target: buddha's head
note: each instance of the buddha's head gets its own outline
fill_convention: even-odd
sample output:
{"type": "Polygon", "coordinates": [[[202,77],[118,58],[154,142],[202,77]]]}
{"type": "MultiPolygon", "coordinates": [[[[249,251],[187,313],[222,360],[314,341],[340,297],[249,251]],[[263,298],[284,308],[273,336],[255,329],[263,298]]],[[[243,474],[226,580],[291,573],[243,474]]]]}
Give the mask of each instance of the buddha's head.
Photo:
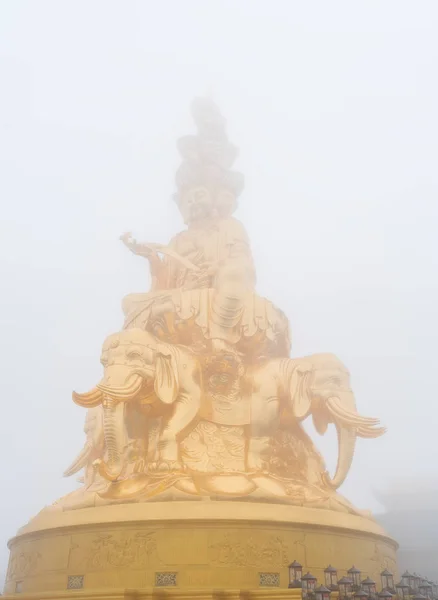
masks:
{"type": "Polygon", "coordinates": [[[213,195],[211,190],[207,187],[203,185],[198,185],[194,186],[191,186],[179,193],[177,197],[177,200],[180,211],[186,224],[193,224],[213,216],[214,210],[213,195]]]}
{"type": "Polygon", "coordinates": [[[209,218],[230,218],[237,206],[237,199],[243,188],[243,176],[239,173],[224,168],[217,164],[203,163],[201,155],[196,159],[195,155],[190,159],[185,159],[176,173],[176,183],[178,190],[175,198],[187,226],[209,218]]]}

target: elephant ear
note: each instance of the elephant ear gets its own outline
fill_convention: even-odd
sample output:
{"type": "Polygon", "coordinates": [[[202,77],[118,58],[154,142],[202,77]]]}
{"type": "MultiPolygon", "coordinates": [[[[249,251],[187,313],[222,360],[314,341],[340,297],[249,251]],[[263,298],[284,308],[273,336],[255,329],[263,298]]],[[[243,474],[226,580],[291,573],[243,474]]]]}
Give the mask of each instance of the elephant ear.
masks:
{"type": "Polygon", "coordinates": [[[171,404],[175,401],[178,394],[179,386],[179,382],[177,366],[177,362],[173,352],[161,343],[157,348],[155,370],[155,374],[154,389],[156,394],[161,401],[166,404],[171,404]]]}
{"type": "Polygon", "coordinates": [[[310,412],[312,403],[311,399],[309,382],[311,375],[311,365],[299,364],[293,368],[290,378],[290,390],[292,401],[293,414],[297,419],[302,420],[306,418],[310,412]]]}

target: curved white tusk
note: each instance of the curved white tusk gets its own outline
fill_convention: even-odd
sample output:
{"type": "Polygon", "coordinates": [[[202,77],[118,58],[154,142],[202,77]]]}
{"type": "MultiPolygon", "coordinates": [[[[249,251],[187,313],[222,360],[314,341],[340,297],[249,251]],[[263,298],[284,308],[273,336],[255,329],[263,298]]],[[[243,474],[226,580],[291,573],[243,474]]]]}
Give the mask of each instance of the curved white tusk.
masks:
{"type": "Polygon", "coordinates": [[[363,426],[377,425],[379,423],[379,419],[374,418],[364,417],[356,413],[351,412],[344,408],[341,401],[337,397],[332,397],[327,400],[327,407],[332,415],[336,417],[345,424],[363,426]]]}
{"type": "Polygon", "coordinates": [[[72,397],[73,401],[80,406],[90,408],[97,406],[102,403],[102,392],[96,387],[90,391],[85,393],[79,393],[72,391],[72,397]]]}
{"type": "Polygon", "coordinates": [[[76,473],[86,465],[89,456],[92,450],[92,444],[87,442],[82,449],[76,458],[68,468],[64,471],[63,476],[68,477],[76,473]]]}
{"type": "Polygon", "coordinates": [[[138,374],[134,374],[132,377],[133,379],[131,383],[125,386],[115,387],[108,386],[103,384],[98,384],[99,390],[104,393],[109,395],[111,397],[118,399],[129,399],[138,393],[143,385],[143,381],[142,377],[138,374]]]}
{"type": "Polygon", "coordinates": [[[327,404],[341,416],[342,415],[347,418],[358,422],[371,424],[375,424],[379,423],[379,419],[370,417],[366,417],[362,416],[356,412],[353,412],[345,407],[342,402],[338,397],[334,396],[328,399],[327,404]]]}
{"type": "Polygon", "coordinates": [[[356,431],[358,437],[371,439],[374,438],[379,437],[387,432],[386,427],[370,428],[359,427],[356,431]]]}

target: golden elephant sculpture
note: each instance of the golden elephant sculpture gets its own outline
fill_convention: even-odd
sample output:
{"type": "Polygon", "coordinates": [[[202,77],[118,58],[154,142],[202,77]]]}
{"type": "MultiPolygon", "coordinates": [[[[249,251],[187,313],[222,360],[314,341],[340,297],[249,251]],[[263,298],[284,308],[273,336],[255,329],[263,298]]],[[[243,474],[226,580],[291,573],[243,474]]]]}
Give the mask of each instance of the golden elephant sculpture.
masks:
{"type": "Polygon", "coordinates": [[[102,351],[101,362],[104,368],[104,378],[89,392],[81,394],[73,392],[73,399],[76,404],[88,408],[103,406],[103,430],[105,446],[105,460],[99,459],[94,462],[101,476],[110,481],[116,481],[122,474],[124,467],[124,451],[126,444],[126,407],[128,403],[136,403],[144,409],[151,409],[163,418],[158,440],[158,469],[179,469],[177,436],[197,418],[201,403],[200,368],[194,354],[180,346],[171,345],[159,341],[148,332],[138,329],[128,329],[112,335],[105,340],[102,351]]]}
{"type": "Polygon", "coordinates": [[[331,354],[318,354],[300,359],[275,359],[256,366],[249,372],[251,412],[250,439],[247,460],[247,466],[250,471],[262,471],[269,460],[270,442],[283,421],[290,419],[299,424],[311,415],[317,432],[324,435],[330,422],[337,428],[338,442],[338,457],[336,470],[333,479],[325,473],[325,482],[331,489],[337,489],[344,482],[352,462],[357,437],[368,438],[378,437],[385,432],[384,428],[376,427],[380,420],[359,415],[356,408],[355,398],[350,386],[349,372],[338,358],[331,354]]]}

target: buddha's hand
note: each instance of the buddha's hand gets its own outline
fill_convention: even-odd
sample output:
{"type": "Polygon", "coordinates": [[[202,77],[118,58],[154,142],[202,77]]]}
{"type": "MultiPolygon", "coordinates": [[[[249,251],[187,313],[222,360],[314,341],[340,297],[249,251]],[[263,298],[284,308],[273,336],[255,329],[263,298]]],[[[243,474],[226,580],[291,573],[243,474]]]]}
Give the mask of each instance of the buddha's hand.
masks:
{"type": "Polygon", "coordinates": [[[140,244],[133,238],[131,233],[128,232],[119,237],[121,240],[129,250],[135,254],[150,259],[156,256],[155,250],[146,244],[140,244]]]}

